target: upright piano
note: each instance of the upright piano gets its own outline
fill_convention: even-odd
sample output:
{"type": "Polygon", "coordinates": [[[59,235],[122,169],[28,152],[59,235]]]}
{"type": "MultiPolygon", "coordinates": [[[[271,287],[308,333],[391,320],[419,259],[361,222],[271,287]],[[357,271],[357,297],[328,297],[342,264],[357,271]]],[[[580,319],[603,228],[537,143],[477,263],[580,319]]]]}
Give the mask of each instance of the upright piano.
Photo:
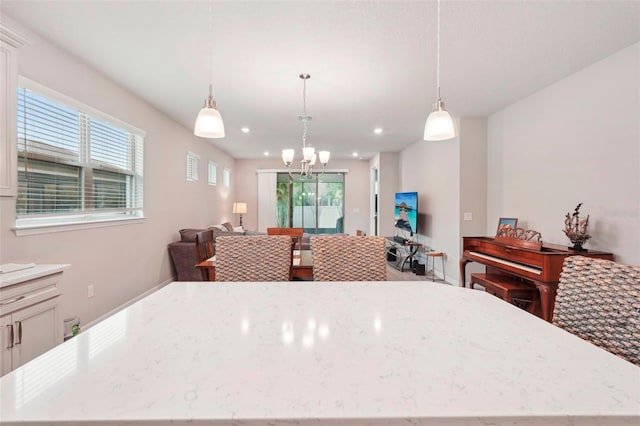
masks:
{"type": "Polygon", "coordinates": [[[542,318],[550,322],[552,319],[557,287],[564,259],[568,256],[577,255],[612,260],[614,254],[592,250],[574,250],[564,246],[552,244],[543,244],[540,250],[521,247],[500,241],[496,241],[491,237],[463,237],[463,253],[460,263],[461,284],[464,288],[466,284],[465,267],[470,262],[477,262],[486,266],[487,273],[511,276],[515,280],[527,285],[535,286],[539,290],[541,314],[542,318]]]}

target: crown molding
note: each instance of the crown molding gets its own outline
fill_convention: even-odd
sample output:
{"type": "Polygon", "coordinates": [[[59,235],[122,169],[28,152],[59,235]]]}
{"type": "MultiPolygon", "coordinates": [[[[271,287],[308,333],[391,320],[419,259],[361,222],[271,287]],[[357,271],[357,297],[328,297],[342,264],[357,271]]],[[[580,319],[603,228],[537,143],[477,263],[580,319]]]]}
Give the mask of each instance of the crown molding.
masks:
{"type": "Polygon", "coordinates": [[[34,44],[34,40],[28,36],[8,26],[6,23],[0,22],[0,41],[5,43],[16,48],[20,48],[26,46],[34,44]]]}

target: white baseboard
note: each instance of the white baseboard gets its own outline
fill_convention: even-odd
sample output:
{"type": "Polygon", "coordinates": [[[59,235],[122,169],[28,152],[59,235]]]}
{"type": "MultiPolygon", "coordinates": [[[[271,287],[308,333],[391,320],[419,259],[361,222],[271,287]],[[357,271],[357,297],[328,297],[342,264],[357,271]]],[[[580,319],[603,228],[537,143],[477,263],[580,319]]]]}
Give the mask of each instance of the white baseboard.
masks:
{"type": "Polygon", "coordinates": [[[175,277],[174,277],[159,284],[119,306],[108,312],[104,314],[92,321],[82,326],[81,331],[83,332],[89,329],[93,326],[116,313],[140,300],[156,291],[170,283],[175,281],[175,277]]]}

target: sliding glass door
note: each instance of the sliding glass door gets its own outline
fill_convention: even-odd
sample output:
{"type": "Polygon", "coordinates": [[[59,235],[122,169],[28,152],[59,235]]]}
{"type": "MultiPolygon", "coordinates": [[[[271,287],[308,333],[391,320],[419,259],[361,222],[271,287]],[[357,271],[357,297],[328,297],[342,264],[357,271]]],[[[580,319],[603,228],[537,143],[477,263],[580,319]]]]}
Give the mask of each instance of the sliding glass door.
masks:
{"type": "Polygon", "coordinates": [[[277,198],[277,227],[302,227],[308,233],[344,233],[344,173],[326,173],[321,176],[314,175],[310,178],[295,175],[292,179],[288,173],[278,173],[276,194],[277,198]]]}

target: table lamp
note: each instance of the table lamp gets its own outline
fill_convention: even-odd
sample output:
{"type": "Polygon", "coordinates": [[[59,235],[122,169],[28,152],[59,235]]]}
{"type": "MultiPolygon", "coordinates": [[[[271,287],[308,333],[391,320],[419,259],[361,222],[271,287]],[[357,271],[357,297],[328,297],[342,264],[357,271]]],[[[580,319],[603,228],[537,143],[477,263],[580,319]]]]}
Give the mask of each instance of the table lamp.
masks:
{"type": "Polygon", "coordinates": [[[241,228],[243,226],[242,219],[242,214],[246,214],[247,212],[247,203],[243,202],[234,202],[233,205],[233,213],[235,214],[239,214],[239,224],[241,228]]]}

